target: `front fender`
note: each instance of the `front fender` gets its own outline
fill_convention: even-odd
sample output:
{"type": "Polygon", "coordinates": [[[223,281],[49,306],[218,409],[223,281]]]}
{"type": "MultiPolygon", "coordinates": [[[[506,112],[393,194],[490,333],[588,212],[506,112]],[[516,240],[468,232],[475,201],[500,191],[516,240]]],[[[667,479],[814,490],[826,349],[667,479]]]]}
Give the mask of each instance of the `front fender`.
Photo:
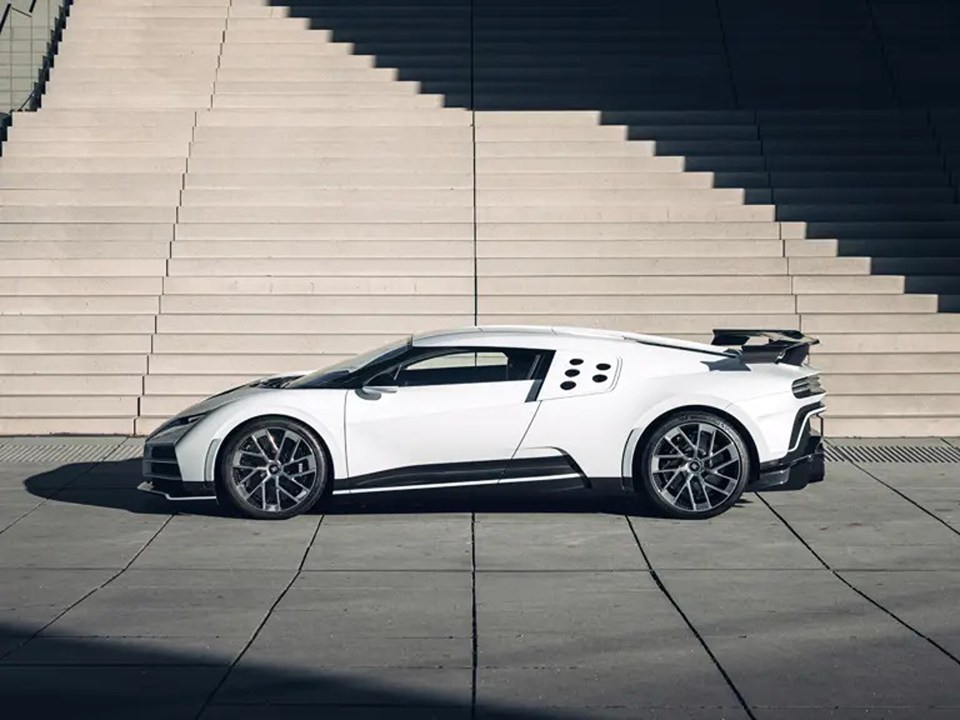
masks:
{"type": "Polygon", "coordinates": [[[622,474],[625,479],[633,476],[633,460],[637,445],[644,432],[664,416],[683,409],[702,409],[719,411],[733,417],[746,429],[754,443],[761,461],[770,455],[765,439],[757,423],[739,407],[728,400],[710,394],[693,394],[680,397],[667,398],[645,410],[634,422],[623,451],[622,464],[622,474]]]}
{"type": "Polygon", "coordinates": [[[215,458],[224,439],[238,426],[252,419],[267,416],[285,416],[301,422],[313,429],[326,445],[330,455],[334,477],[344,477],[346,473],[345,445],[343,434],[343,418],[346,392],[326,390],[308,390],[300,391],[282,390],[270,397],[259,396],[243,399],[216,409],[196,423],[176,444],[177,459],[185,482],[214,482],[215,458]],[[324,393],[325,397],[312,397],[308,407],[283,398],[279,393],[324,393]]]}

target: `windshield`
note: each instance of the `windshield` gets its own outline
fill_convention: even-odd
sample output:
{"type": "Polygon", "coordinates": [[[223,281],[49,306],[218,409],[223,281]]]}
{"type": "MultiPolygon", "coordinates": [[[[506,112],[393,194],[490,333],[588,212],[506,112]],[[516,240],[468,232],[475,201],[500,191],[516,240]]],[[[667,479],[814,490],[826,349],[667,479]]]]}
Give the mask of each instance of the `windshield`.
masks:
{"type": "Polygon", "coordinates": [[[290,388],[309,387],[322,387],[327,383],[335,379],[338,380],[376,362],[380,362],[405,353],[412,343],[412,336],[408,336],[400,341],[396,341],[376,349],[358,355],[296,379],[285,386],[290,388]]]}

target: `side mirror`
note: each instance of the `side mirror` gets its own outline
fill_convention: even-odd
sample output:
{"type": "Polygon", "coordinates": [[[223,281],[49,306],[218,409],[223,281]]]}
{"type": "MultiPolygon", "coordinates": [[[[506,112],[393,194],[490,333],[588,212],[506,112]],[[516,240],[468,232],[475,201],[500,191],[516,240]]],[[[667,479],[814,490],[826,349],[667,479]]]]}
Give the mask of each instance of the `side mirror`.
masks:
{"type": "Polygon", "coordinates": [[[390,394],[398,392],[399,387],[396,384],[396,380],[388,373],[384,373],[371,379],[358,391],[361,396],[367,399],[377,399],[383,394],[390,394]]]}

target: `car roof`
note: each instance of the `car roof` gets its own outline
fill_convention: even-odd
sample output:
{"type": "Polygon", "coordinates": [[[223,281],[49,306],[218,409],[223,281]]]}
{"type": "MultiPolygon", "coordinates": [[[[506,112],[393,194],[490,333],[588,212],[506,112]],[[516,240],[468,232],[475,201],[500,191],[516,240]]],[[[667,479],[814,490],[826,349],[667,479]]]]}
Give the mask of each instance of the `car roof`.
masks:
{"type": "Polygon", "coordinates": [[[490,325],[429,332],[413,335],[412,345],[427,347],[470,346],[552,348],[581,348],[586,343],[621,343],[633,345],[640,344],[686,350],[693,350],[721,355],[730,354],[725,349],[700,343],[656,336],[593,328],[531,325],[490,325]]]}

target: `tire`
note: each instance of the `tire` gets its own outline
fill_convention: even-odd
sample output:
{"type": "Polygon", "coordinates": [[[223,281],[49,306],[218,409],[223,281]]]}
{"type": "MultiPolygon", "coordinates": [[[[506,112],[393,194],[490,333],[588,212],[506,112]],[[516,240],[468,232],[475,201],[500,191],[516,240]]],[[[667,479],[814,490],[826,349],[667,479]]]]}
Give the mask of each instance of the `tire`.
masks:
{"type": "Polygon", "coordinates": [[[264,417],[246,423],[232,432],[220,452],[216,485],[218,502],[233,514],[249,518],[279,520],[289,518],[309,511],[324,494],[329,483],[329,462],[325,447],[312,429],[300,422],[284,417],[264,417]]]}
{"type": "Polygon", "coordinates": [[[740,499],[751,473],[751,455],[742,431],[718,415],[703,411],[686,411],[669,416],[655,427],[646,444],[638,454],[634,472],[637,483],[657,511],[668,517],[683,519],[705,519],[724,513],[740,499]]]}

